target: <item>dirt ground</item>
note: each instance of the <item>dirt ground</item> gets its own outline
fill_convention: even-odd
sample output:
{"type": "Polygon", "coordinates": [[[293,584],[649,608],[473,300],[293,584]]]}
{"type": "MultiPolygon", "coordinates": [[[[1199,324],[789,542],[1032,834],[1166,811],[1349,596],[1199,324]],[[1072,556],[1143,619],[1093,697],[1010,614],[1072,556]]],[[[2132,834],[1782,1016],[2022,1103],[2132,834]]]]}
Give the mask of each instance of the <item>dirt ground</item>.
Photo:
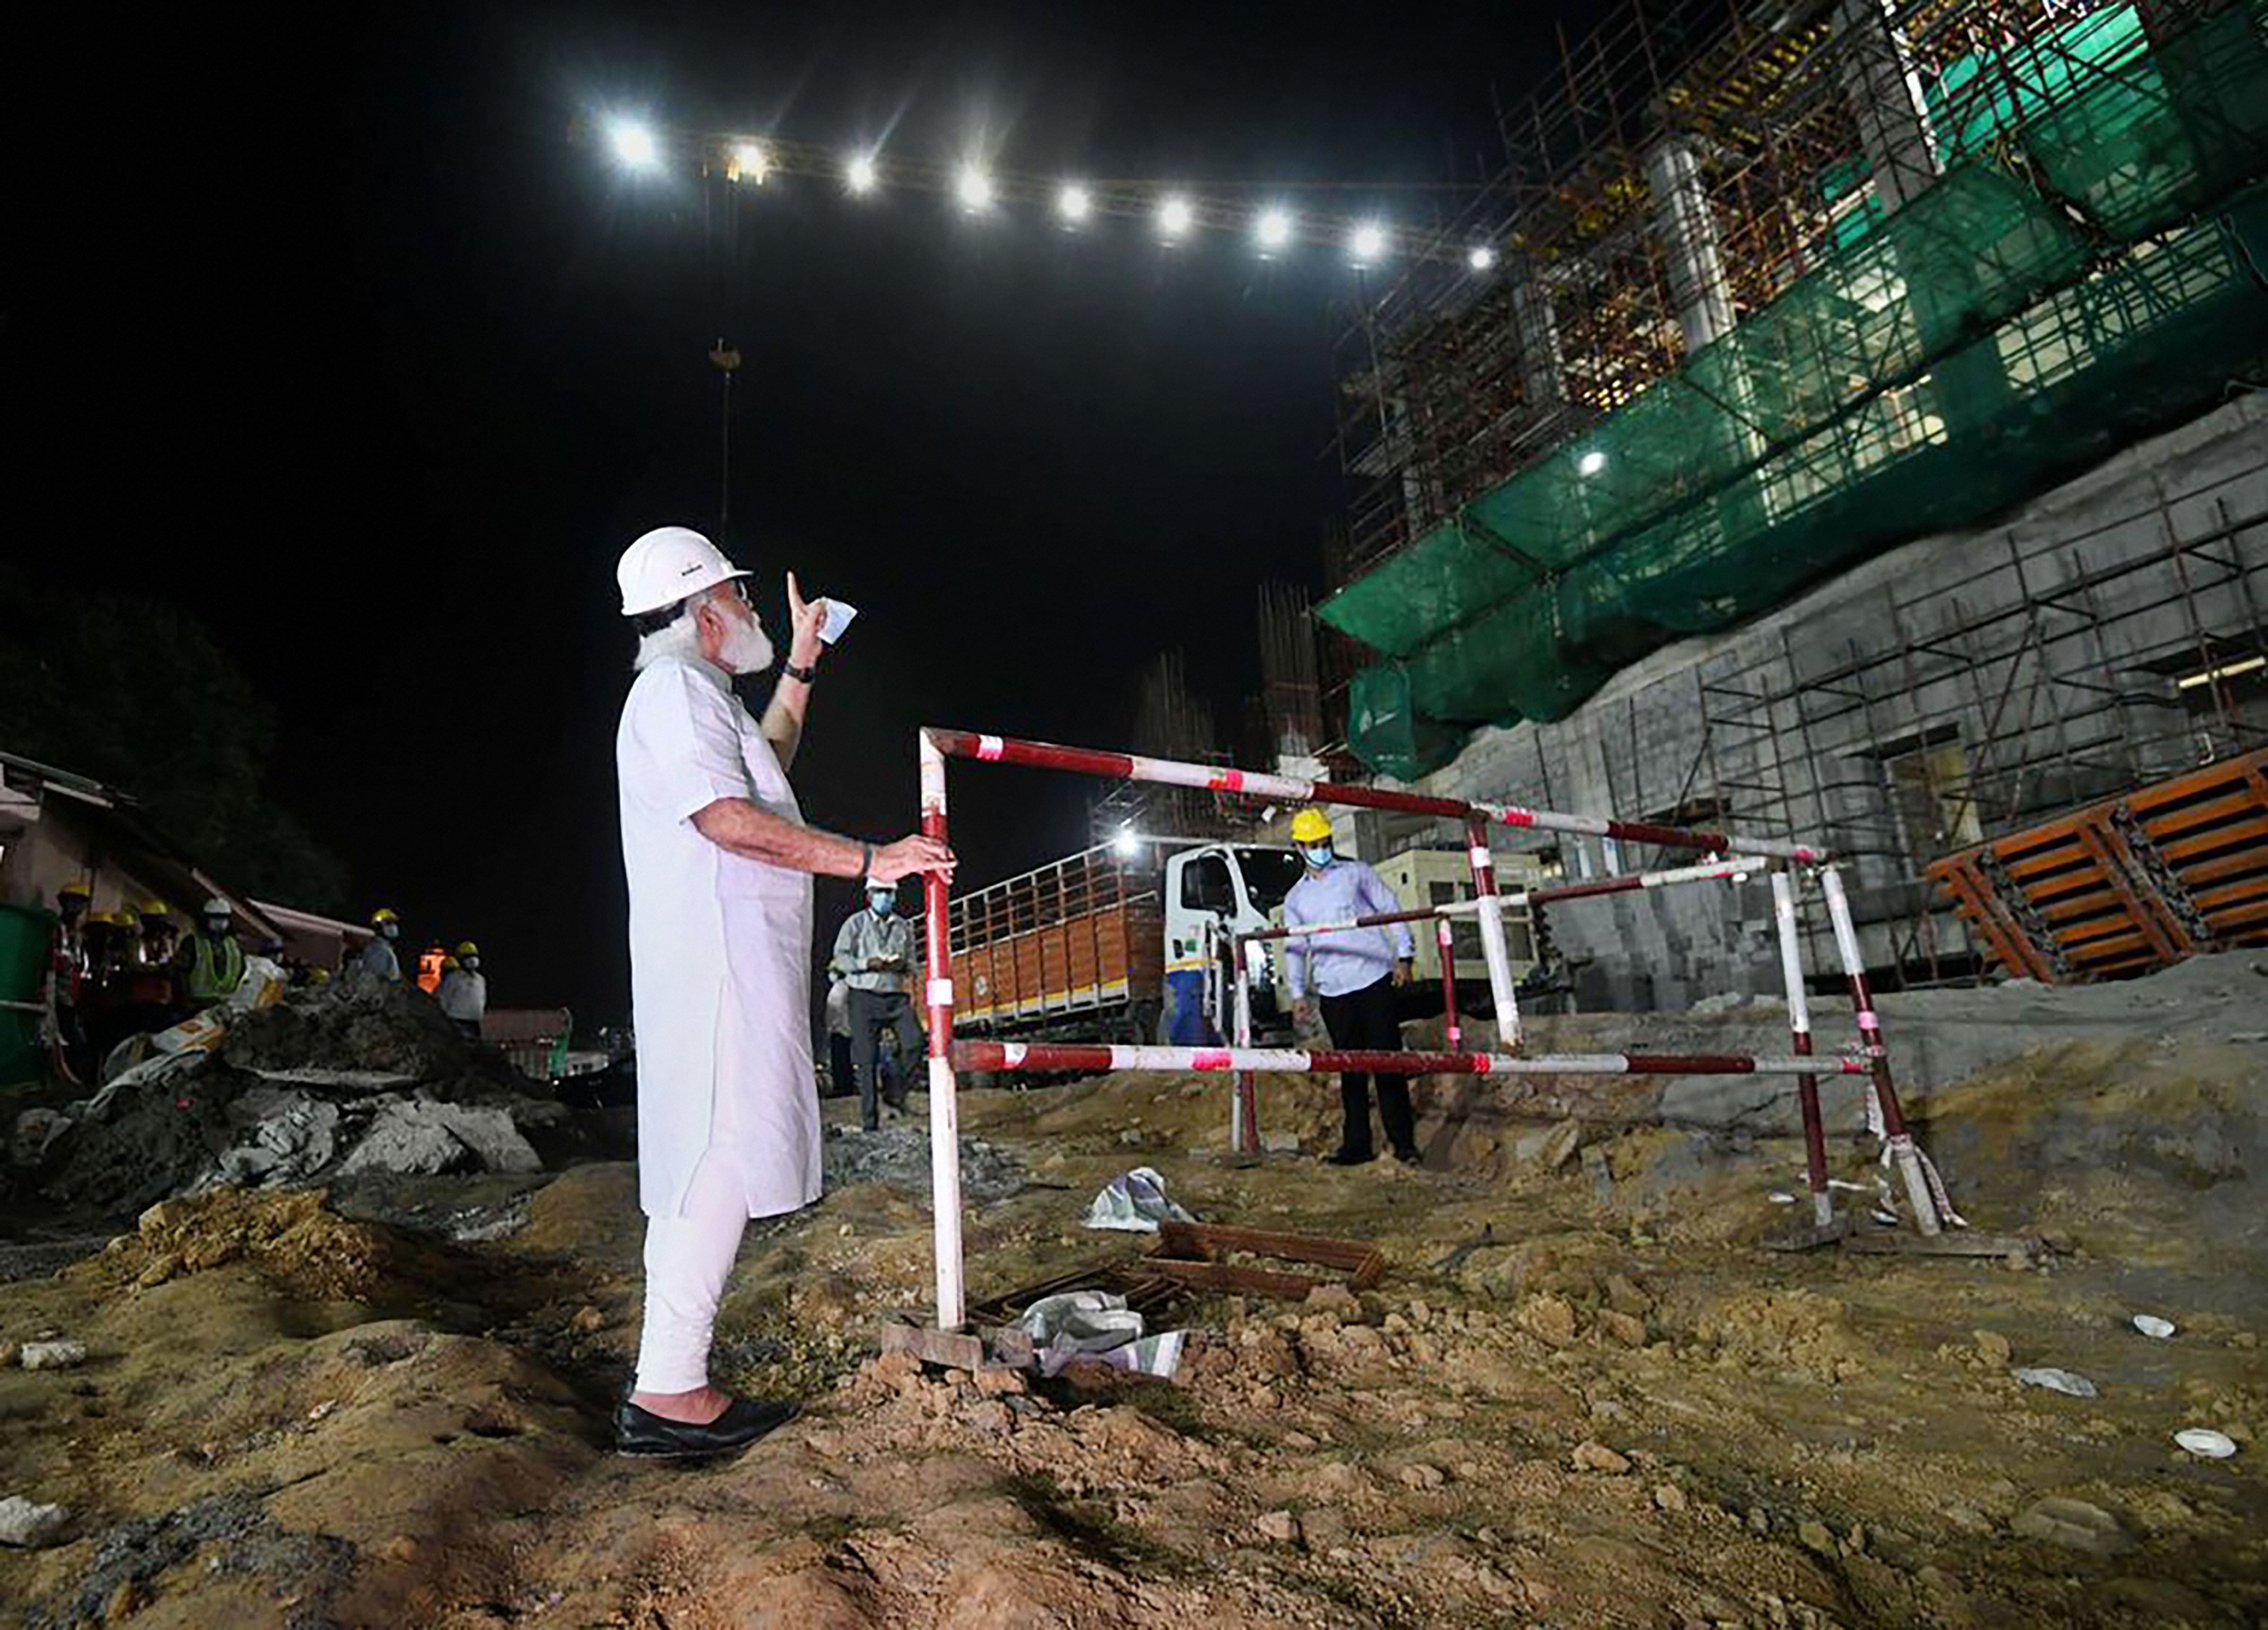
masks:
{"type": "MultiPolygon", "coordinates": [[[[870,1355],[876,1314],[924,1305],[931,1277],[925,1195],[901,1180],[856,1183],[797,1218],[751,1227],[720,1323],[716,1370],[728,1384],[806,1396],[808,1412],[738,1462],[689,1471],[620,1461],[607,1451],[607,1417],[637,1341],[638,1228],[631,1166],[589,1163],[555,1177],[425,1178],[335,1197],[225,1191],[159,1207],[97,1257],[0,1288],[0,1342],[60,1333],[91,1350],[77,1369],[0,1370],[0,1490],[70,1508],[65,1544],[0,1553],[0,1600],[26,1626],[1475,1626],[2243,1625],[2267,1619],[2268,1224],[2254,1181],[2268,1045],[2157,1016],[2029,1051],[1931,1096],[1926,1139],[1978,1232],[2043,1235],[2039,1262],[1766,1251],[1801,1183],[1793,1140],[1594,1120],[1547,1137],[1564,1108],[1476,1118],[1466,1083],[1421,1083],[1426,1168],[1334,1169],[1288,1152],[1247,1169],[1225,1162],[1226,1102],[1218,1079],[1130,1078],[963,1096],[963,1126],[1023,1165],[1025,1187],[969,1209],[968,1258],[978,1297],[1142,1248],[1079,1226],[1088,1198],[1116,1171],[1146,1163],[1203,1219],[1373,1240],[1390,1265],[1379,1289],[1289,1303],[1210,1297],[1179,1312],[1193,1338],[1178,1381],[956,1376],[870,1355]],[[2084,1400],[2019,1384],[2011,1369],[2043,1364],[2086,1375],[2100,1393],[2084,1400]],[[2233,1459],[2198,1460],[2170,1440],[2191,1425],[2235,1438],[2233,1459]],[[2169,1340],[2135,1332],[2137,1311],[2174,1321],[2169,1340]]],[[[1319,1151],[1336,1135],[1327,1084],[1263,1081],[1266,1126],[1319,1151]]],[[[1867,1207],[1874,1171],[1859,1142],[1837,1139],[1838,1204],[1867,1207]]]]}

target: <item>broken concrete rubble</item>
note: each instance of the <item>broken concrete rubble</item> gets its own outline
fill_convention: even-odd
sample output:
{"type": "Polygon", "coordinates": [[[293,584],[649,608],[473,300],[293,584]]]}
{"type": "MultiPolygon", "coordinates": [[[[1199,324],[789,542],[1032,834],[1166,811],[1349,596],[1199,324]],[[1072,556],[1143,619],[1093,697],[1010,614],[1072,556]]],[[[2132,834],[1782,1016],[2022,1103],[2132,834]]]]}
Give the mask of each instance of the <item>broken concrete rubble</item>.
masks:
{"type": "Polygon", "coordinates": [[[38,1140],[35,1169],[40,1191],[50,1199],[109,1211],[136,1211],[166,1197],[222,1186],[286,1186],[364,1173],[532,1172],[544,1169],[539,1142],[557,1142],[569,1113],[493,1051],[468,1042],[421,992],[325,989],[296,992],[273,1006],[236,1016],[214,1052],[184,1056],[158,1077],[118,1083],[63,1112],[63,1125],[18,1128],[18,1148],[38,1140]]]}

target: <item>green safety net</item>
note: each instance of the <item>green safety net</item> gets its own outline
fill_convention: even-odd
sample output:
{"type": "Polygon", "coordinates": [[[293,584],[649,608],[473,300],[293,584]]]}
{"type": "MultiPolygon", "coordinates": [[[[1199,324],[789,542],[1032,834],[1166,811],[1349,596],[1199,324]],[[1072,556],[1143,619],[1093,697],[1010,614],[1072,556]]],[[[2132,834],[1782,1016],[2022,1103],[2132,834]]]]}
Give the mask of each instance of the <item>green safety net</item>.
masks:
{"type": "Polygon", "coordinates": [[[2205,19],[2170,46],[2149,48],[2124,7],[2074,24],[2073,69],[1983,95],[1949,75],[1950,121],[1970,156],[1901,211],[1845,242],[1773,303],[1574,441],[1465,506],[1458,516],[1328,600],[1318,615],[1398,661],[1367,671],[1395,705],[1351,719],[1355,750],[1388,774],[1441,751],[1439,737],[1415,751],[1419,726],[1561,719],[1627,662],[1676,636],[1722,629],[1896,542],[1976,520],[2213,398],[2230,374],[2268,357],[2268,304],[2257,264],[2268,258],[2260,188],[2231,198],[2215,178],[2259,173],[2268,155],[2268,62],[2257,3],[2205,19]],[[2222,204],[2204,219],[2181,200],[2208,188],[2222,204]],[[2011,142],[2022,144],[2029,165],[2003,164],[2011,142]],[[2146,231],[2157,235],[2123,249],[2109,241],[2146,231]]]}
{"type": "Polygon", "coordinates": [[[1409,677],[1399,663],[1388,662],[1368,667],[1354,675],[1350,690],[1350,729],[1364,741],[1366,758],[1374,769],[1406,781],[1427,773],[1451,760],[1462,744],[1462,732],[1418,715],[1411,701],[1409,677]]]}

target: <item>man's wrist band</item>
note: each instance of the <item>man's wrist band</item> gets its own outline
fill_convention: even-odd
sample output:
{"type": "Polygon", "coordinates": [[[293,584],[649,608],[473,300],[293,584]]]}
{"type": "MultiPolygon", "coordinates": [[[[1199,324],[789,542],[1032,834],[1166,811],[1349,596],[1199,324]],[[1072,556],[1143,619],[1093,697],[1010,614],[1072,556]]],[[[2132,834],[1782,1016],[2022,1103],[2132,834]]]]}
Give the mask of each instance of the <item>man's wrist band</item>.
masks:
{"type": "Polygon", "coordinates": [[[859,874],[862,881],[871,878],[875,849],[872,843],[862,843],[862,861],[859,874]]]}
{"type": "Polygon", "coordinates": [[[782,671],[784,676],[797,680],[807,685],[814,683],[816,675],[815,667],[799,667],[792,663],[784,663],[782,671]]]}

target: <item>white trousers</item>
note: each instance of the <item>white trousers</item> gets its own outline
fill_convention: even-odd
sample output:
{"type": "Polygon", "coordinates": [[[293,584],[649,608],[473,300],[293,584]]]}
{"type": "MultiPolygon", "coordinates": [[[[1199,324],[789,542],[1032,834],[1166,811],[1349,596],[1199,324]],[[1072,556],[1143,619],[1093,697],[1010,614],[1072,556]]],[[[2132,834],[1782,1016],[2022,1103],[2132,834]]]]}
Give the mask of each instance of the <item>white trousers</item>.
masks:
{"type": "Polygon", "coordinates": [[[645,1273],[644,1312],[635,1383],[637,1390],[665,1394],[691,1391],[708,1384],[707,1363],[719,1299],[747,1221],[746,1191],[725,1162],[703,1157],[696,1169],[680,1215],[648,1218],[644,1256],[645,1273]]]}

